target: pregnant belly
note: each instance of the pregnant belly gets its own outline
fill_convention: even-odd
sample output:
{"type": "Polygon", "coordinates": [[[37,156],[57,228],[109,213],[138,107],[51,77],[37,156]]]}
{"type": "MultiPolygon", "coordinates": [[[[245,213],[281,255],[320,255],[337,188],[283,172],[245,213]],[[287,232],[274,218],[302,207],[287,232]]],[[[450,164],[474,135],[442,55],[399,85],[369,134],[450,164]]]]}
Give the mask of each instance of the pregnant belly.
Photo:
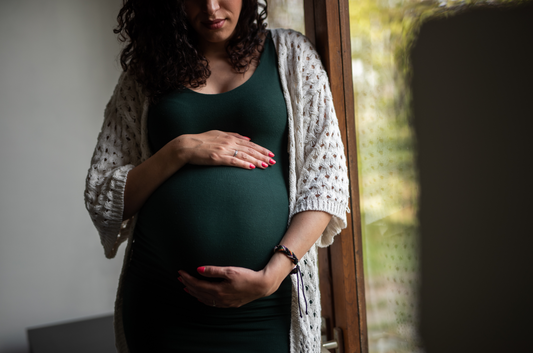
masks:
{"type": "Polygon", "coordinates": [[[225,266],[236,266],[259,270],[265,266],[272,254],[272,248],[279,243],[286,230],[288,215],[288,197],[287,186],[281,168],[273,168],[250,170],[228,167],[212,167],[187,165],[161,185],[149,198],[139,213],[136,227],[133,257],[135,261],[172,276],[181,268],[192,274],[198,266],[206,265],[225,266]]]}

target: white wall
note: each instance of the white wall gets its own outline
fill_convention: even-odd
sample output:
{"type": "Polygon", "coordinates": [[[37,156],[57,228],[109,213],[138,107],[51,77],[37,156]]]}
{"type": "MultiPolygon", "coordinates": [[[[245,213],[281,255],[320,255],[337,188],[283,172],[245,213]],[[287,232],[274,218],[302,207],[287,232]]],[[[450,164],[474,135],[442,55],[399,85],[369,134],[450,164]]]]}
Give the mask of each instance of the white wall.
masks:
{"type": "Polygon", "coordinates": [[[56,322],[112,312],[115,292],[121,265],[122,251],[114,261],[105,259],[97,234],[84,207],[83,199],[84,181],[103,116],[103,111],[121,71],[116,60],[120,47],[112,31],[121,0],[0,0],[0,353],[28,352],[26,328],[56,322]]]}

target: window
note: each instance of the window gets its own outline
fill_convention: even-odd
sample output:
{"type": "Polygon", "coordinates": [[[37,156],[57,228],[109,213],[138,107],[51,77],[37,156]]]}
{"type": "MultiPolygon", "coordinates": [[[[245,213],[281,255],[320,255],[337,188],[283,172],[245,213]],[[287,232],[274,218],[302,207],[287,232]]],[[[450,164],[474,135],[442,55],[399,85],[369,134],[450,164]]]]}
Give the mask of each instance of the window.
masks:
{"type": "Polygon", "coordinates": [[[507,1],[475,1],[355,0],[304,0],[306,29],[306,34],[315,44],[329,73],[336,109],[345,140],[352,183],[351,217],[349,226],[329,249],[322,251],[320,259],[323,302],[323,311],[330,315],[334,326],[342,327],[346,352],[423,352],[417,332],[419,273],[419,231],[416,218],[418,194],[417,177],[414,165],[414,143],[410,123],[411,107],[409,51],[417,37],[421,24],[430,18],[443,17],[473,6],[499,4],[507,1]]]}

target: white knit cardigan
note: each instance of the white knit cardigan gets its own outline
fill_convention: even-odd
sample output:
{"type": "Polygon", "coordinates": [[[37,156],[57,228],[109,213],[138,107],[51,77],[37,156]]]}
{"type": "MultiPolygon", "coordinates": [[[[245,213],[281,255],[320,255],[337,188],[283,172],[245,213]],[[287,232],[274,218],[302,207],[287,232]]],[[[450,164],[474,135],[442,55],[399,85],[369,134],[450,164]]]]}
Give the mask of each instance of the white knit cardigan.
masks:
{"type": "MultiPolygon", "coordinates": [[[[333,217],[318,241],[300,261],[304,288],[297,292],[296,276],[292,276],[293,292],[290,337],[291,353],[320,353],[320,297],[319,293],[316,246],[329,246],[335,237],[346,225],[346,214],[348,207],[349,188],[344,150],[334,109],[327,75],[316,52],[307,38],[298,32],[291,30],[276,29],[271,31],[278,57],[278,68],[285,100],[287,104],[289,135],[288,147],[289,157],[289,222],[296,213],[308,210],[318,210],[330,213],[333,217]],[[309,314],[299,315],[298,296],[304,311],[305,307],[302,290],[306,293],[309,314]]],[[[122,321],[122,279],[131,254],[132,237],[136,216],[122,222],[124,190],[129,171],[151,156],[147,136],[147,114],[150,103],[132,76],[123,73],[106,108],[104,121],[91,162],[86,181],[85,202],[93,222],[99,233],[106,257],[113,259],[121,242],[128,241],[115,304],[115,333],[118,352],[129,353],[124,335],[122,321]]]]}

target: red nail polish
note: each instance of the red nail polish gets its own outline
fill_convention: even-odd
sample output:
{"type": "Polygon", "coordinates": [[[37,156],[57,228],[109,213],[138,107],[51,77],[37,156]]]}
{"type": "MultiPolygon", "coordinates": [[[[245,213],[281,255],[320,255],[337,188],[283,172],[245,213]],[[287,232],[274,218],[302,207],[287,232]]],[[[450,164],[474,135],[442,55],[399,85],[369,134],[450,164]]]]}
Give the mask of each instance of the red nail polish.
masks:
{"type": "Polygon", "coordinates": [[[205,271],[205,267],[198,267],[197,270],[199,273],[203,274],[205,271]]]}
{"type": "Polygon", "coordinates": [[[269,157],[274,157],[274,154],[271,152],[269,152],[269,157]]]}
{"type": "Polygon", "coordinates": [[[267,166],[268,168],[268,164],[267,164],[263,162],[262,161],[262,166],[266,168],[267,166]]]}
{"type": "Polygon", "coordinates": [[[180,277],[178,277],[178,280],[183,283],[183,279],[180,277]]]}
{"type": "Polygon", "coordinates": [[[269,160],[271,161],[269,161],[271,165],[277,164],[276,163],[276,161],[272,159],[269,160]]]}
{"type": "Polygon", "coordinates": [[[251,138],[244,136],[243,137],[249,140],[251,140],[251,138]]]}
{"type": "Polygon", "coordinates": [[[186,288],[184,288],[184,291],[189,294],[190,294],[188,289],[186,288]]]}
{"type": "Polygon", "coordinates": [[[250,165],[250,169],[255,169],[256,168],[255,165],[251,164],[250,165]]]}

